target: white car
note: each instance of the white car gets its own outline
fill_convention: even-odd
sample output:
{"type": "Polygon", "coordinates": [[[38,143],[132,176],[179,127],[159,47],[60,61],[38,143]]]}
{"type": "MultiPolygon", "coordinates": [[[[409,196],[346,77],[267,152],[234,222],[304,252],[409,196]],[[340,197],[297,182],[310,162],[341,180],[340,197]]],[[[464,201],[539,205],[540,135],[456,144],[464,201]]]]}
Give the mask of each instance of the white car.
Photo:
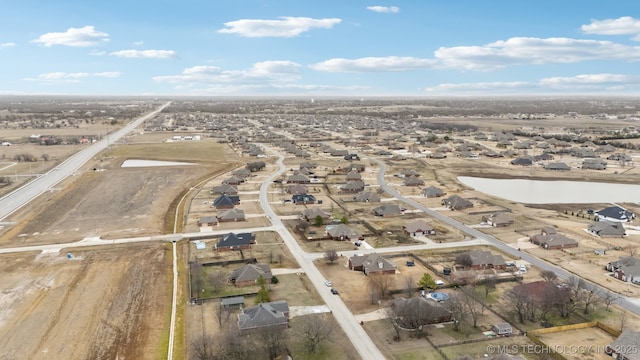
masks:
{"type": "Polygon", "coordinates": [[[439,286],[442,285],[444,285],[444,281],[440,280],[435,280],[435,284],[439,286]]]}
{"type": "Polygon", "coordinates": [[[331,287],[332,286],[332,282],[328,280],[327,279],[324,283],[327,287],[331,287]]]}

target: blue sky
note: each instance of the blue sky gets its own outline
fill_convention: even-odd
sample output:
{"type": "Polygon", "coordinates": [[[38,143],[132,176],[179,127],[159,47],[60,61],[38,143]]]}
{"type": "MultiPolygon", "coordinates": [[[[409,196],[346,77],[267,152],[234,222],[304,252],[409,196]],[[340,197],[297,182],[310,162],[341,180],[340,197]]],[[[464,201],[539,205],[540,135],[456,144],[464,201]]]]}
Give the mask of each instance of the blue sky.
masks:
{"type": "Polygon", "coordinates": [[[360,1],[264,0],[130,0],[88,1],[0,0],[3,20],[0,27],[0,94],[279,96],[412,96],[579,95],[640,95],[640,2],[629,0],[463,0],[360,1]]]}

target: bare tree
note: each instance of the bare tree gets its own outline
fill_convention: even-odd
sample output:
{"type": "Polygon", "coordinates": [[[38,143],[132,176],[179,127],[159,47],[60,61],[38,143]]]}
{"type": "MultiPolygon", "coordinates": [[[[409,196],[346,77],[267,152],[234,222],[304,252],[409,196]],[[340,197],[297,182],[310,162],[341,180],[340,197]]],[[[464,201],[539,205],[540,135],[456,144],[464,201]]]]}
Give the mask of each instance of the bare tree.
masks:
{"type": "Polygon", "coordinates": [[[497,282],[495,277],[491,276],[486,278],[485,278],[482,283],[484,290],[485,295],[485,299],[487,299],[490,292],[496,289],[496,284],[497,282]]]}
{"type": "Polygon", "coordinates": [[[598,289],[594,286],[588,283],[584,280],[580,278],[580,287],[582,291],[582,298],[584,306],[583,310],[583,314],[588,315],[593,307],[594,307],[601,301],[600,296],[598,289]]]}
{"type": "Polygon", "coordinates": [[[227,321],[230,315],[230,312],[224,307],[223,307],[221,301],[215,308],[215,313],[216,317],[218,320],[218,324],[221,329],[223,325],[227,321]]]}
{"type": "Polygon", "coordinates": [[[296,224],[297,229],[303,232],[307,230],[311,225],[306,221],[301,220],[296,224]]]}
{"type": "Polygon", "coordinates": [[[611,311],[610,308],[611,305],[618,302],[620,300],[621,296],[618,294],[610,291],[604,290],[603,290],[600,295],[601,301],[605,304],[607,312],[611,311]]]}
{"type": "Polygon", "coordinates": [[[227,278],[225,274],[220,271],[216,271],[208,274],[208,282],[213,292],[216,293],[222,289],[226,283],[227,282],[227,278]]]}
{"type": "Polygon", "coordinates": [[[329,263],[333,264],[339,257],[338,252],[337,254],[336,250],[327,250],[324,255],[324,257],[329,263]]]}
{"type": "Polygon", "coordinates": [[[296,327],[296,334],[302,337],[306,349],[308,354],[312,354],[317,352],[319,344],[320,344],[324,341],[329,339],[334,330],[333,323],[329,322],[323,315],[307,315],[300,317],[300,321],[296,327]]]}
{"type": "Polygon", "coordinates": [[[470,316],[473,323],[473,327],[477,329],[477,321],[481,311],[482,307],[475,294],[475,290],[472,286],[468,285],[461,289],[460,293],[460,300],[466,308],[466,313],[470,316]]]}
{"type": "Polygon", "coordinates": [[[370,282],[374,288],[376,288],[377,292],[381,298],[385,298],[388,294],[388,292],[393,282],[393,277],[388,275],[377,273],[367,275],[370,282]]]}
{"type": "Polygon", "coordinates": [[[461,325],[467,318],[469,314],[467,308],[464,303],[462,299],[462,295],[456,292],[450,296],[446,304],[447,309],[450,311],[453,319],[453,325],[455,331],[459,331],[461,325]]]}
{"type": "Polygon", "coordinates": [[[464,253],[456,256],[455,260],[455,264],[462,265],[465,269],[471,267],[473,263],[473,261],[469,253],[464,253]]]}
{"type": "Polygon", "coordinates": [[[279,328],[281,329],[266,328],[256,333],[252,336],[264,350],[268,356],[270,360],[274,360],[282,353],[286,346],[287,336],[285,329],[279,328]]]}
{"type": "Polygon", "coordinates": [[[213,337],[207,335],[203,335],[195,338],[191,341],[190,346],[190,354],[189,358],[196,360],[216,360],[219,353],[219,349],[217,348],[216,343],[213,337]]]}
{"type": "Polygon", "coordinates": [[[551,270],[542,270],[541,272],[541,276],[545,281],[550,282],[554,282],[557,278],[557,277],[556,273],[551,270]]]}
{"type": "Polygon", "coordinates": [[[415,280],[412,274],[407,274],[409,275],[404,276],[405,290],[407,297],[411,297],[414,294],[415,290],[415,280]]]}
{"type": "Polygon", "coordinates": [[[627,318],[627,314],[626,310],[622,309],[619,316],[620,324],[620,332],[623,332],[625,328],[627,318]]]}
{"type": "Polygon", "coordinates": [[[517,315],[520,323],[524,324],[525,320],[527,317],[527,305],[531,300],[528,294],[520,287],[516,286],[511,289],[505,293],[505,299],[507,303],[511,306],[517,315]]]}

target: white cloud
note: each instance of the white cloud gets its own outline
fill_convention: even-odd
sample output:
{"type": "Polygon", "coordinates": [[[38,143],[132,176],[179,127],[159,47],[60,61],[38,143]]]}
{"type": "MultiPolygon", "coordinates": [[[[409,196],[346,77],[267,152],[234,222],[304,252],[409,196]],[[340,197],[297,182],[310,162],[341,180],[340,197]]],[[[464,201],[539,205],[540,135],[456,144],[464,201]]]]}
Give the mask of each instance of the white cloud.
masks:
{"type": "Polygon", "coordinates": [[[219,33],[236,34],[246,37],[284,37],[286,38],[295,37],[314,28],[320,28],[329,29],[343,20],[336,18],[316,19],[305,17],[282,17],[277,20],[243,19],[224,23],[225,28],[218,30],[219,33]]]}
{"type": "Polygon", "coordinates": [[[9,42],[5,43],[0,43],[0,49],[5,48],[13,47],[17,46],[17,44],[12,42],[9,42]]]}
{"type": "Polygon", "coordinates": [[[32,40],[32,42],[43,44],[44,46],[49,47],[56,45],[62,45],[76,47],[84,47],[95,46],[109,41],[109,35],[104,32],[96,31],[94,26],[85,26],[81,28],[70,28],[65,32],[54,32],[41,35],[38,39],[32,40]]]}
{"type": "Polygon", "coordinates": [[[333,72],[385,72],[404,71],[428,68],[434,67],[437,64],[436,60],[411,57],[404,57],[390,56],[388,57],[369,57],[354,59],[335,58],[318,63],[310,65],[310,68],[318,71],[333,72]]]}
{"type": "Polygon", "coordinates": [[[625,16],[616,19],[592,20],[590,24],[584,25],[581,26],[581,30],[585,33],[589,34],[608,35],[621,35],[640,34],[640,20],[629,16],[625,16]]]}
{"type": "Polygon", "coordinates": [[[368,6],[367,9],[368,10],[380,13],[398,13],[400,9],[398,8],[400,7],[392,6],[389,7],[385,6],[368,6]]]}
{"type": "Polygon", "coordinates": [[[97,50],[93,49],[95,50],[91,50],[89,53],[90,56],[102,56],[106,55],[106,51],[101,51],[97,50]]]}
{"type": "Polygon", "coordinates": [[[250,69],[240,70],[224,70],[215,66],[196,66],[186,69],[179,75],[161,76],[157,76],[153,78],[156,82],[179,83],[196,83],[215,84],[219,83],[250,84],[270,84],[290,82],[295,81],[299,79],[298,70],[300,65],[294,62],[288,61],[265,61],[256,63],[250,69]]]}
{"type": "Polygon", "coordinates": [[[94,77],[101,78],[115,78],[119,77],[123,74],[119,72],[98,72],[94,73],[80,72],[71,73],[63,72],[52,72],[48,73],[39,74],[36,78],[26,78],[23,80],[32,81],[56,81],[77,82],[78,79],[94,77]]]}
{"type": "Polygon", "coordinates": [[[171,50],[122,50],[118,51],[112,52],[109,55],[125,58],[140,58],[163,59],[172,58],[177,55],[175,51],[171,50]]]}
{"type": "Polygon", "coordinates": [[[492,70],[505,67],[509,65],[574,63],[591,60],[614,60],[635,61],[640,60],[640,47],[623,45],[607,41],[585,40],[566,38],[543,38],[515,37],[504,41],[499,41],[481,46],[462,46],[446,48],[442,47],[435,51],[435,57],[443,67],[458,68],[469,70],[492,70]]]}
{"type": "Polygon", "coordinates": [[[431,93],[486,94],[486,92],[508,94],[513,94],[513,92],[528,93],[539,93],[559,91],[566,93],[571,92],[575,93],[586,92],[593,92],[620,91],[632,88],[636,89],[640,88],[640,77],[620,74],[605,74],[584,74],[567,77],[555,77],[543,78],[536,82],[483,82],[461,83],[443,83],[436,86],[427,88],[426,91],[431,93]]]}

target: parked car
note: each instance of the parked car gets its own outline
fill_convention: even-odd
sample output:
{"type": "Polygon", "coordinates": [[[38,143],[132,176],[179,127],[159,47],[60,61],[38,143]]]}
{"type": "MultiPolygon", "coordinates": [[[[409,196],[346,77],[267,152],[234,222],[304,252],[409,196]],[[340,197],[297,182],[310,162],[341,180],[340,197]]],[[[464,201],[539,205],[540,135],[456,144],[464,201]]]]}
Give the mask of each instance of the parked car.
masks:
{"type": "Polygon", "coordinates": [[[326,280],[324,283],[327,287],[331,287],[332,286],[332,282],[330,280],[326,280]]]}
{"type": "Polygon", "coordinates": [[[437,279],[439,280],[435,280],[435,284],[439,286],[444,285],[444,281],[437,279]]]}
{"type": "Polygon", "coordinates": [[[335,295],[338,295],[339,293],[337,289],[333,288],[331,288],[331,293],[335,295]]]}

